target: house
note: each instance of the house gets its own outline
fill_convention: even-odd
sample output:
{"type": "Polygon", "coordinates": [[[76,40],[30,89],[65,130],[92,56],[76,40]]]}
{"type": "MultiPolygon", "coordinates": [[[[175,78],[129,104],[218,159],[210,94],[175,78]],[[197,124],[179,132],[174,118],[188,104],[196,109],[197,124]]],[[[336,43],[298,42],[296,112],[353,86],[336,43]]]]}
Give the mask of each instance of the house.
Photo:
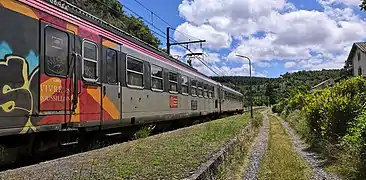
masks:
{"type": "Polygon", "coordinates": [[[310,93],[313,93],[315,90],[324,89],[335,84],[335,80],[331,78],[329,79],[324,81],[318,84],[310,89],[310,93]]]}
{"type": "Polygon", "coordinates": [[[366,42],[355,42],[352,47],[347,59],[345,63],[345,69],[351,74],[356,76],[359,75],[366,77],[366,42]]]}

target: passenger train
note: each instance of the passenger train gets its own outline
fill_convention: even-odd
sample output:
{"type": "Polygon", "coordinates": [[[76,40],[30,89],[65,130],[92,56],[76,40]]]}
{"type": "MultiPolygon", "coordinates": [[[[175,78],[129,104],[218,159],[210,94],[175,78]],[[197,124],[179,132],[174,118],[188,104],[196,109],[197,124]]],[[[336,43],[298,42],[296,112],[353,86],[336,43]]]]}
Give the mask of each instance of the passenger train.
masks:
{"type": "Polygon", "coordinates": [[[242,94],[213,80],[184,63],[94,16],[73,5],[61,0],[0,0],[0,20],[2,24],[0,30],[0,107],[0,149],[8,149],[7,153],[30,152],[46,149],[52,145],[65,145],[75,143],[70,140],[70,134],[77,134],[97,131],[109,133],[117,133],[118,128],[156,122],[230,112],[243,111],[243,98],[242,94]]]}

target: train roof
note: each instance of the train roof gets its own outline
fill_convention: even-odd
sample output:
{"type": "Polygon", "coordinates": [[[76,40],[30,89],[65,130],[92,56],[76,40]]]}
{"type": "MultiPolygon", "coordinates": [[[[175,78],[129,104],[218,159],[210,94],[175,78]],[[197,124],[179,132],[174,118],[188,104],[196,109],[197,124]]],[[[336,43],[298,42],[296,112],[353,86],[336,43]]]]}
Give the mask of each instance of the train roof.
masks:
{"type": "Polygon", "coordinates": [[[222,86],[224,89],[237,94],[239,95],[243,95],[243,94],[227,86],[223,85],[222,86]]]}

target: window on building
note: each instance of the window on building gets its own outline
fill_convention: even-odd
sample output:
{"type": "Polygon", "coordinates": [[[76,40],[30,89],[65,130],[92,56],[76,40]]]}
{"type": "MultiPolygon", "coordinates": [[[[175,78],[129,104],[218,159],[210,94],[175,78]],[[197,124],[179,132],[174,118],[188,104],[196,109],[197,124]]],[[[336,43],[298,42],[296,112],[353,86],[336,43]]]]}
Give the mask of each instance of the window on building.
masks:
{"type": "Polygon", "coordinates": [[[178,76],[177,73],[171,72],[169,72],[169,85],[170,83],[169,90],[171,92],[177,92],[178,81],[176,80],[178,80],[178,76]]]}
{"type": "Polygon", "coordinates": [[[202,82],[198,82],[198,94],[197,92],[198,96],[202,97],[203,95],[203,83],[202,82]]]}
{"type": "Polygon", "coordinates": [[[83,49],[82,54],[83,60],[83,64],[82,68],[83,74],[84,79],[92,81],[96,81],[98,78],[99,69],[98,68],[98,54],[97,45],[94,43],[90,41],[83,41],[83,49]]]}
{"type": "Polygon", "coordinates": [[[197,80],[192,79],[191,82],[191,94],[194,96],[198,95],[197,94],[197,80]]]}
{"type": "Polygon", "coordinates": [[[153,64],[151,66],[151,79],[152,89],[155,90],[163,90],[163,69],[160,67],[153,64]]]}
{"type": "Polygon", "coordinates": [[[207,98],[208,96],[208,86],[209,85],[205,84],[203,86],[203,96],[207,98]]]}
{"type": "Polygon", "coordinates": [[[107,83],[109,83],[113,84],[117,83],[117,51],[112,49],[107,48],[106,59],[106,77],[107,83]]]}
{"type": "Polygon", "coordinates": [[[182,90],[182,94],[188,94],[188,82],[189,84],[188,77],[186,76],[181,75],[183,76],[181,76],[182,88],[181,86],[182,90]]]}
{"type": "Polygon", "coordinates": [[[362,68],[360,66],[358,69],[358,75],[362,75],[362,68]]]}
{"type": "Polygon", "coordinates": [[[357,52],[357,58],[359,62],[361,58],[360,52],[357,52]]]}
{"type": "Polygon", "coordinates": [[[51,27],[47,27],[46,29],[45,27],[45,72],[50,75],[61,76],[67,76],[68,72],[68,68],[69,40],[68,34],[64,32],[51,27]]]}
{"type": "Polygon", "coordinates": [[[131,57],[128,57],[127,60],[127,72],[126,70],[127,76],[127,84],[131,86],[142,87],[143,87],[143,73],[144,69],[143,66],[143,62],[139,60],[135,59],[131,57]]]}

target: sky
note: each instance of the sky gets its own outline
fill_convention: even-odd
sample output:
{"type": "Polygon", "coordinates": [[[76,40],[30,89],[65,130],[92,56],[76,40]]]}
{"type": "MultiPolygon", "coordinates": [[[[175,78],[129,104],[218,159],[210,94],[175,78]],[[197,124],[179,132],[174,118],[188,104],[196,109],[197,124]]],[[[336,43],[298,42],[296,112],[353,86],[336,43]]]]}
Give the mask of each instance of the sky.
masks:
{"type": "MultiPolygon", "coordinates": [[[[154,25],[149,25],[150,29],[154,30],[156,35],[162,42],[161,48],[166,48],[166,41],[164,34],[168,25],[177,30],[171,30],[171,35],[177,42],[202,39],[207,41],[201,46],[191,44],[190,49],[194,52],[201,52],[205,54],[204,59],[209,65],[210,69],[197,59],[192,61],[193,66],[201,72],[209,76],[218,75],[249,76],[249,70],[248,59],[236,57],[237,53],[248,57],[252,60],[252,75],[262,77],[278,77],[282,74],[302,70],[338,69],[343,67],[353,43],[366,40],[366,13],[359,9],[360,0],[154,0],[136,0],[152,11],[154,15],[134,0],[120,0],[121,3],[154,25]],[[159,17],[165,21],[160,20],[159,17]]],[[[178,46],[172,46],[171,54],[184,61],[183,56],[189,51],[178,46]]],[[[127,14],[131,12],[125,8],[127,14]]]]}

